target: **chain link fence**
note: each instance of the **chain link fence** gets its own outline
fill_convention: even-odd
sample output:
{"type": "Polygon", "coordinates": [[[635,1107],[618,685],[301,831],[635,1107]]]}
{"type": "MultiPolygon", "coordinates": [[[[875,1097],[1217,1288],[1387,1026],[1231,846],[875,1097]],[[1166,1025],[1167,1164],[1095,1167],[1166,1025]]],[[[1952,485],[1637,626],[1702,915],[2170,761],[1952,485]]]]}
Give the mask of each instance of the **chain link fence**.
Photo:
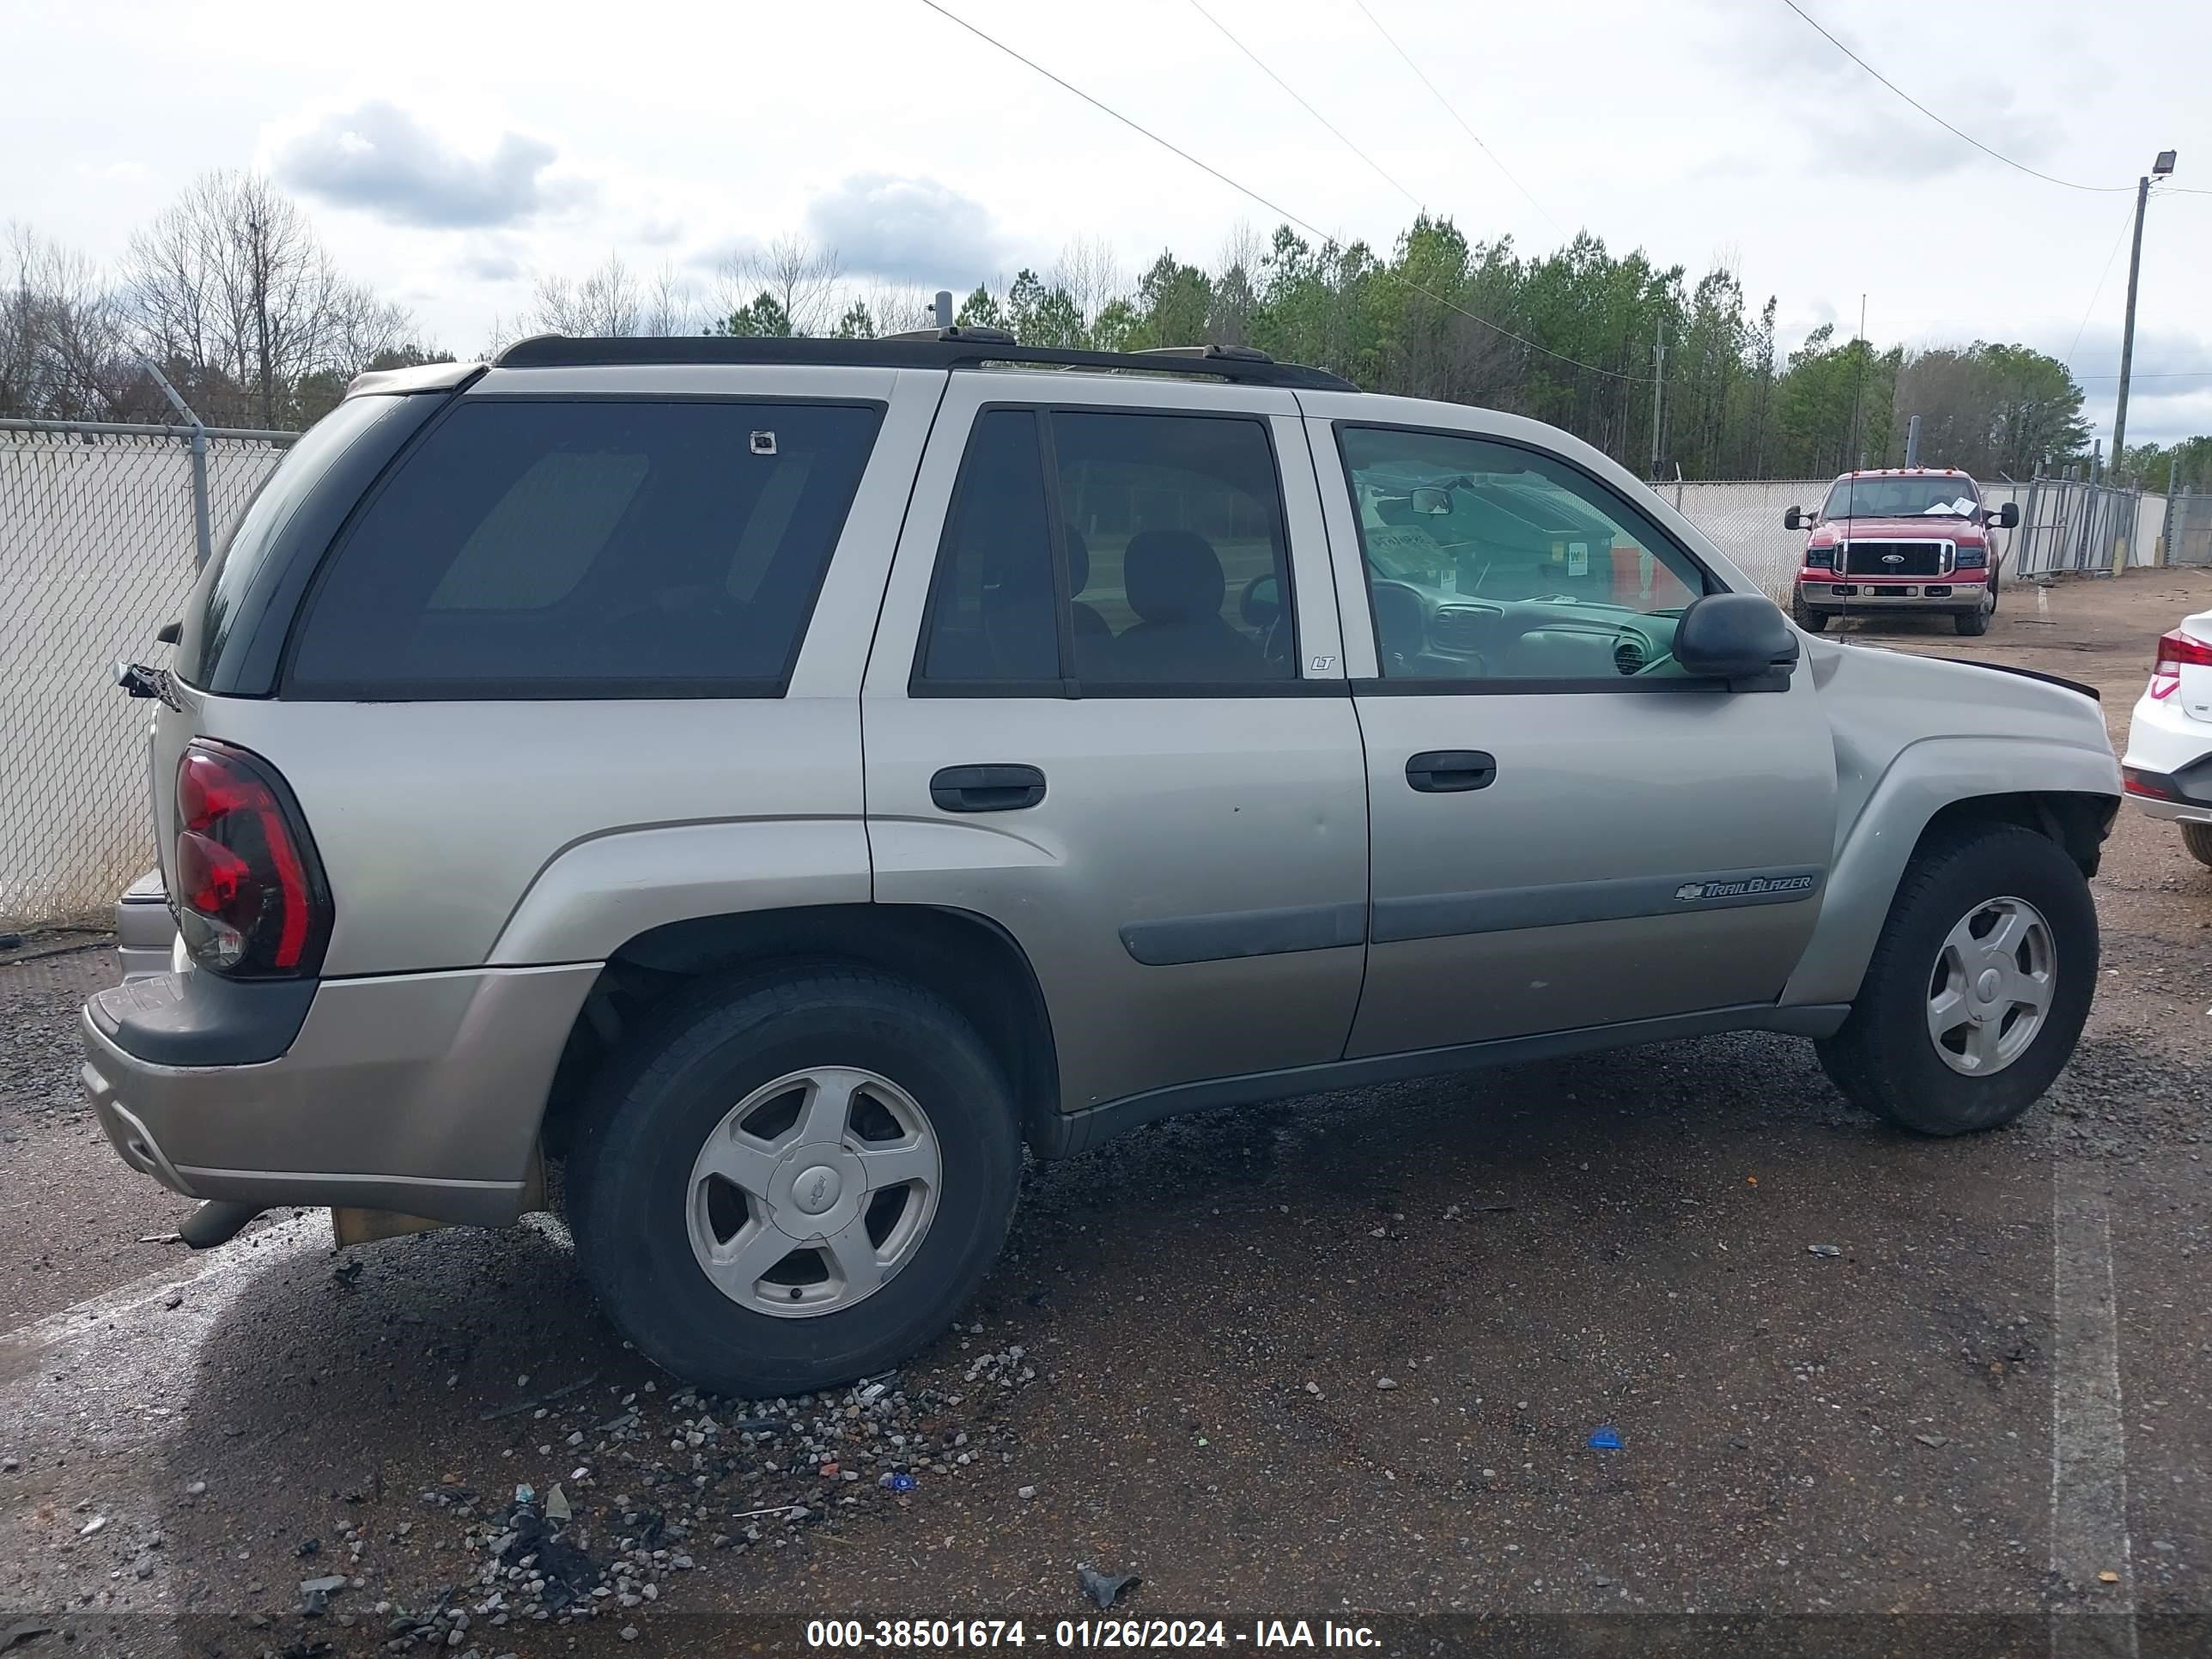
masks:
{"type": "Polygon", "coordinates": [[[0,421],[0,639],[7,641],[7,685],[0,702],[0,930],[101,918],[123,887],[153,864],[144,744],[148,704],[126,698],[110,678],[113,659],[167,660],[153,634],[177,616],[198,572],[199,506],[217,546],[289,441],[290,434],[205,433],[196,447],[192,429],[0,421]]]}
{"type": "Polygon", "coordinates": [[[2164,532],[2167,563],[2200,566],[2212,565],[2212,494],[2194,493],[2185,488],[2169,502],[2164,532]]]}

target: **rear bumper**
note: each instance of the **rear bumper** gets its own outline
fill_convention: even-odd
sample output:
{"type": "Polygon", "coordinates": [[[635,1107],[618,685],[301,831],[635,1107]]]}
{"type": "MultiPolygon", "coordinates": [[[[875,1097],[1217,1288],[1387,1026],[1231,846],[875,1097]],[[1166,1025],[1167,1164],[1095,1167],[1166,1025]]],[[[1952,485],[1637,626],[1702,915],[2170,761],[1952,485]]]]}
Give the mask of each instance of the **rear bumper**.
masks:
{"type": "Polygon", "coordinates": [[[2187,714],[2177,693],[2160,700],[2146,692],[2133,708],[2123,768],[2127,799],[2148,817],[2170,821],[2212,823],[2212,722],[2187,714]]]}
{"type": "Polygon", "coordinates": [[[1799,600],[1808,610],[1834,612],[1895,609],[1948,613],[1978,611],[1986,607],[1989,592],[1985,572],[1972,572],[1946,577],[1893,581],[1853,577],[1848,581],[1801,579],[1796,586],[1799,600]]]}
{"type": "Polygon", "coordinates": [[[135,881],[117,902],[115,915],[118,962],[121,978],[125,981],[170,972],[177,930],[169,908],[161,872],[157,869],[135,881]]]}
{"type": "Polygon", "coordinates": [[[361,1206],[489,1226],[511,1222],[523,1208],[546,1096],[571,1025],[599,970],[597,963],[334,980],[318,986],[295,1036],[276,1057],[243,1064],[166,1064],[131,1051],[146,1046],[138,1001],[185,1000],[160,979],[100,993],[82,1012],[83,1085],[103,1129],[125,1164],[184,1195],[270,1205],[361,1206]]]}

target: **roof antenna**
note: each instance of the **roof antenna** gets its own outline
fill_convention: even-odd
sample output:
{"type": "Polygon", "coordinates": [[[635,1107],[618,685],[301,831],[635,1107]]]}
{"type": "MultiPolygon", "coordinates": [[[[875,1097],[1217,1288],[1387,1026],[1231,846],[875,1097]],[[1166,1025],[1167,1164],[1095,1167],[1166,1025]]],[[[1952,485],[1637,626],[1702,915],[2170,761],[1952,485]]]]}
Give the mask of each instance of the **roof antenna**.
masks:
{"type": "Polygon", "coordinates": [[[950,290],[938,290],[934,296],[934,313],[936,326],[940,329],[950,329],[955,325],[953,295],[950,290]]]}

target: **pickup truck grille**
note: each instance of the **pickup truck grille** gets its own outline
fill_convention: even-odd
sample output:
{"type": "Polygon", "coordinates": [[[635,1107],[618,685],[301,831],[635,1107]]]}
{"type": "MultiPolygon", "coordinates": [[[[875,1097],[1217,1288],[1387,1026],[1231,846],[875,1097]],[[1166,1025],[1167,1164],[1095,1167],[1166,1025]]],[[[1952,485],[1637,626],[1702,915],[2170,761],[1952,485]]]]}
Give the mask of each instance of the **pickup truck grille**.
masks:
{"type": "Polygon", "coordinates": [[[1952,544],[1947,541],[1850,541],[1838,573],[1861,576],[1928,577],[1951,574],[1952,544]]]}

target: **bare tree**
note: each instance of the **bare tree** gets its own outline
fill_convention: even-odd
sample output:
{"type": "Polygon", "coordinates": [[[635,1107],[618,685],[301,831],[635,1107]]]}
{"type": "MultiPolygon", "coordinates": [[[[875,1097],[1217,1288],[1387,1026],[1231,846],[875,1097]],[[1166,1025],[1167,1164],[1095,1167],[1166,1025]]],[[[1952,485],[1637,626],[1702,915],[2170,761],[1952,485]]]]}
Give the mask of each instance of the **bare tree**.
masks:
{"type": "Polygon", "coordinates": [[[1101,237],[1072,239],[1062,249],[1058,261],[1047,278],[1051,286],[1065,290],[1076,305],[1086,331],[1095,331],[1100,315],[1113,301],[1127,297],[1129,285],[1110,244],[1101,237]]]}
{"type": "Polygon", "coordinates": [[[9,224],[0,253],[0,415],[68,419],[113,418],[122,412],[141,374],[135,364],[124,307],[96,267],[82,255],[42,238],[26,226],[9,224]]]}
{"type": "Polygon", "coordinates": [[[729,319],[754,307],[761,295],[767,295],[793,336],[829,334],[839,320],[841,264],[836,251],[817,246],[798,235],[781,237],[758,248],[738,252],[724,258],[718,270],[714,307],[718,319],[729,319]]]}
{"type": "Polygon", "coordinates": [[[540,276],[536,284],[530,322],[535,330],[574,337],[635,336],[640,332],[642,303],[637,279],[617,253],[611,252],[605,264],[577,283],[559,276],[540,276]]]}
{"type": "Polygon", "coordinates": [[[698,332],[702,322],[699,303],[691,285],[679,276],[672,264],[665,261],[653,276],[644,301],[642,333],[651,336],[689,335],[698,332]]]}
{"type": "Polygon", "coordinates": [[[231,172],[203,174],[179,200],[131,240],[127,262],[131,307],[143,344],[180,376],[204,419],[274,427],[295,423],[327,397],[327,386],[404,344],[412,328],[408,313],[342,276],[298,206],[259,176],[231,172]]]}

